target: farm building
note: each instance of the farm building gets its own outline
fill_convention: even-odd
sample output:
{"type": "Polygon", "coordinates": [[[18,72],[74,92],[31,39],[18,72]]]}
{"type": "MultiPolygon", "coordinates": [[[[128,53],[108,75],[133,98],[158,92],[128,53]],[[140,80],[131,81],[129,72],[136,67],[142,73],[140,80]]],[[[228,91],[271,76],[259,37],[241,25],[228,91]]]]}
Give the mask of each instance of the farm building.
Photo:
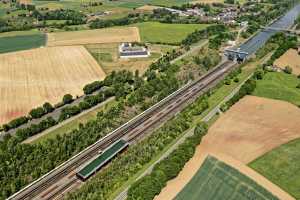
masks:
{"type": "Polygon", "coordinates": [[[130,43],[123,43],[119,46],[119,50],[120,58],[133,58],[142,57],[146,57],[150,56],[150,51],[145,47],[138,46],[134,46],[130,43]]]}

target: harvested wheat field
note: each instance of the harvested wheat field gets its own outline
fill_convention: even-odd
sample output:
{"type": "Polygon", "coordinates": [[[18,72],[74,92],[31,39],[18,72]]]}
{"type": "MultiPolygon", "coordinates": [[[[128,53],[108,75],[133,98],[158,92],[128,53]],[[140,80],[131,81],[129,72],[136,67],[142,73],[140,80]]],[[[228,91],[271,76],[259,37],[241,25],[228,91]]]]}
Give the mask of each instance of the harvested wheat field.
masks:
{"type": "Polygon", "coordinates": [[[188,182],[193,176],[201,165],[205,157],[209,154],[217,155],[217,157],[226,162],[235,163],[234,167],[245,173],[254,180],[261,185],[283,200],[294,199],[277,186],[269,181],[246,166],[250,162],[271,150],[300,136],[300,126],[299,122],[300,116],[300,109],[289,103],[283,101],[275,100],[252,96],[247,96],[242,99],[216,121],[209,130],[207,135],[203,139],[201,143],[197,148],[196,152],[192,159],[186,164],[184,168],[176,178],[170,181],[160,194],[154,200],[170,200],[174,198],[188,182]]]}
{"type": "Polygon", "coordinates": [[[300,75],[300,56],[297,51],[298,50],[293,49],[289,49],[289,50],[274,62],[274,66],[275,65],[283,69],[287,66],[291,67],[293,70],[293,74],[300,75]]]}
{"type": "Polygon", "coordinates": [[[40,105],[47,101],[53,104],[60,102],[64,94],[69,93],[74,96],[83,94],[82,88],[86,84],[96,80],[101,80],[105,78],[105,74],[99,65],[83,46],[74,46],[70,47],[55,47],[43,48],[12,53],[0,54],[0,124],[5,123],[14,118],[28,113],[32,108],[40,105]]]}
{"type": "Polygon", "coordinates": [[[150,5],[143,5],[145,6],[138,7],[137,10],[146,11],[152,11],[159,8],[163,8],[162,7],[150,5]]]}
{"type": "Polygon", "coordinates": [[[132,42],[139,42],[140,38],[139,31],[137,27],[126,27],[122,28],[109,28],[93,30],[74,31],[66,32],[48,33],[47,35],[48,37],[47,46],[64,46],[75,45],[94,44],[109,43],[132,42]]]}

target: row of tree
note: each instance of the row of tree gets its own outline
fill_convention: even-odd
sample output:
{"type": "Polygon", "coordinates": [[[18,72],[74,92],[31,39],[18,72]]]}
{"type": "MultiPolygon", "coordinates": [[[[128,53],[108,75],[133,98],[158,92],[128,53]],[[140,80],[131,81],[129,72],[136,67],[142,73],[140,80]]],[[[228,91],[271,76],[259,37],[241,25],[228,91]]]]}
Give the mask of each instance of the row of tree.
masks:
{"type": "MultiPolygon", "coordinates": [[[[20,143],[16,138],[7,138],[0,143],[0,160],[1,158],[0,168],[3,169],[0,173],[0,186],[1,190],[0,199],[4,199],[29,183],[38,178],[85,148],[92,144],[118,126],[122,124],[138,113],[162,99],[177,89],[183,83],[176,79],[176,74],[180,71],[180,66],[169,64],[170,59],[181,54],[175,51],[168,54],[154,63],[143,77],[139,77],[137,72],[133,76],[133,73],[125,71],[119,72],[114,72],[105,79],[101,91],[105,86],[113,89],[119,103],[108,110],[104,112],[99,112],[96,119],[88,122],[84,125],[80,124],[78,128],[68,131],[68,133],[47,139],[40,143],[33,145],[20,143]]],[[[102,177],[91,185],[85,184],[82,190],[82,194],[77,193],[70,199],[88,199],[94,197],[100,199],[104,199],[122,183],[139,170],[141,166],[149,162],[153,157],[157,153],[190,126],[190,123],[193,115],[201,113],[208,105],[206,98],[201,100],[201,104],[196,107],[196,111],[183,113],[177,116],[175,121],[166,124],[165,128],[155,134],[133,148],[129,148],[128,155],[120,158],[113,161],[112,165],[99,173],[102,177]],[[101,192],[98,188],[102,188],[101,192]]],[[[87,90],[94,95],[92,88],[87,90]]],[[[93,101],[85,99],[88,102],[93,101]]]]}
{"type": "Polygon", "coordinates": [[[128,200],[137,200],[135,199],[144,200],[151,200],[159,193],[169,180],[175,178],[182,169],[187,161],[193,156],[196,148],[200,143],[202,138],[207,132],[207,126],[204,122],[197,124],[197,125],[194,131],[194,135],[186,139],[183,144],[179,145],[170,155],[155,165],[151,173],[141,178],[133,184],[130,187],[128,191],[128,200]]]}
{"type": "Polygon", "coordinates": [[[96,199],[103,200],[110,199],[112,194],[123,184],[131,178],[157,155],[168,145],[172,143],[179,136],[185,131],[191,127],[193,116],[203,113],[208,107],[207,97],[205,96],[199,98],[192,104],[188,106],[185,110],[169,121],[142,141],[128,148],[129,149],[112,161],[107,167],[102,169],[91,179],[78,190],[70,194],[66,199],[78,200],[81,199],[96,199]],[[195,107],[199,107],[198,111],[197,113],[193,113],[195,107]]]}

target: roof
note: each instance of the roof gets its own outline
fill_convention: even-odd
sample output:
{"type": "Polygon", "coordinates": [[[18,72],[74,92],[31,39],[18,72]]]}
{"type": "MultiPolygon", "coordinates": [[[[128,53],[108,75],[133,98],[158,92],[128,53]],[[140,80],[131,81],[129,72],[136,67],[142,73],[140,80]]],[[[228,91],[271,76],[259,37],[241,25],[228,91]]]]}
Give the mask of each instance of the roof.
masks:
{"type": "Polygon", "coordinates": [[[112,145],[107,149],[104,152],[78,172],[78,175],[82,177],[83,178],[87,178],[99,169],[111,159],[118,153],[128,146],[128,143],[125,141],[121,139],[112,145]]]}

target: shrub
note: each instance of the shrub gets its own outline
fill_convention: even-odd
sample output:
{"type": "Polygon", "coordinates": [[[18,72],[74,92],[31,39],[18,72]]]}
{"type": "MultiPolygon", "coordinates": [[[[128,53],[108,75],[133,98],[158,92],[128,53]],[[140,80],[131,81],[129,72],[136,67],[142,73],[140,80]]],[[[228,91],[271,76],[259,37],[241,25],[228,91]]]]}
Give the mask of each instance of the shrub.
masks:
{"type": "Polygon", "coordinates": [[[29,112],[29,114],[30,116],[35,119],[39,118],[46,114],[46,112],[43,107],[38,107],[33,109],[29,112]]]}
{"type": "Polygon", "coordinates": [[[73,100],[73,98],[71,94],[65,94],[63,97],[63,102],[64,104],[68,104],[72,102],[73,100]]]}
{"type": "Polygon", "coordinates": [[[288,74],[291,74],[292,72],[292,68],[288,66],[286,66],[283,71],[288,74]]]}
{"type": "Polygon", "coordinates": [[[54,109],[54,107],[48,102],[44,103],[43,106],[44,110],[48,113],[52,112],[54,109]]]}
{"type": "Polygon", "coordinates": [[[8,123],[7,124],[3,124],[2,127],[4,131],[7,131],[11,129],[16,128],[28,122],[29,118],[25,116],[22,116],[17,118],[13,120],[12,120],[8,123]]]}

